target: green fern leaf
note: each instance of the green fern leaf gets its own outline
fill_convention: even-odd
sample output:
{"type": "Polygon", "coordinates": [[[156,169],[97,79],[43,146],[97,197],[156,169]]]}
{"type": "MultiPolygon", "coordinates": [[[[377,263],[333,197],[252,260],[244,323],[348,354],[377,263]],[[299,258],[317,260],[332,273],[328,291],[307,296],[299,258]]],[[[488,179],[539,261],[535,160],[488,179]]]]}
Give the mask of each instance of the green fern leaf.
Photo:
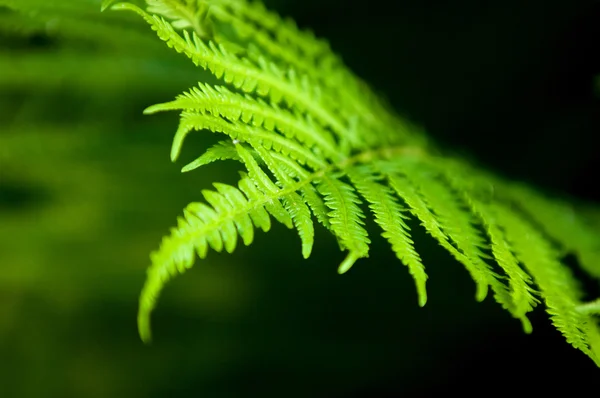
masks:
{"type": "Polygon", "coordinates": [[[383,230],[382,236],[388,240],[400,260],[409,267],[409,271],[415,281],[419,299],[419,306],[424,306],[427,300],[426,283],[427,277],[419,254],[415,251],[414,244],[410,236],[409,228],[403,219],[407,217],[403,215],[406,211],[395,198],[391,189],[379,182],[381,179],[373,169],[364,166],[353,169],[349,174],[353,184],[361,195],[369,202],[376,221],[383,230]]]}
{"type": "Polygon", "coordinates": [[[370,243],[367,232],[363,226],[364,224],[362,220],[365,217],[358,205],[360,201],[353,188],[349,185],[336,178],[324,177],[318,187],[318,191],[324,198],[325,204],[331,210],[326,214],[329,218],[332,232],[336,235],[343,249],[350,250],[347,256],[338,269],[339,274],[347,272],[352,266],[356,260],[363,257],[367,257],[370,243]]]}
{"type": "Polygon", "coordinates": [[[524,263],[538,285],[553,323],[566,338],[568,342],[588,355],[600,366],[599,358],[595,354],[599,348],[591,345],[596,342],[589,338],[598,332],[597,322],[589,315],[576,310],[578,304],[582,297],[582,293],[573,276],[567,268],[560,263],[558,254],[542,236],[530,225],[509,209],[503,206],[498,205],[494,207],[501,217],[509,239],[520,261],[524,263]]]}
{"type": "MultiPolygon", "coordinates": [[[[292,20],[283,20],[275,14],[270,12],[259,2],[246,4],[229,0],[220,0],[211,2],[211,14],[221,22],[233,26],[242,41],[252,40],[261,50],[256,52],[259,56],[263,52],[269,55],[272,60],[285,67],[290,66],[301,74],[330,89],[339,92],[338,100],[342,100],[336,110],[348,117],[356,113],[364,114],[367,125],[376,128],[387,128],[383,120],[387,119],[384,107],[376,96],[367,95],[368,91],[364,90],[364,83],[351,74],[344,66],[342,62],[330,49],[326,42],[315,39],[314,35],[307,32],[300,31],[292,20]]],[[[305,80],[304,85],[311,84],[305,80]]]]}
{"type": "Polygon", "coordinates": [[[287,110],[275,105],[270,105],[260,99],[256,99],[250,96],[232,92],[224,86],[218,86],[212,87],[206,84],[200,83],[198,88],[194,88],[189,92],[179,96],[175,101],[151,106],[145,110],[145,114],[152,114],[156,112],[168,110],[184,110],[192,112],[207,113],[224,118],[233,123],[240,121],[253,126],[262,127],[269,132],[276,129],[288,138],[297,140],[306,147],[317,147],[329,158],[333,160],[339,160],[340,156],[333,137],[329,132],[310,120],[306,120],[302,115],[294,115],[287,110]]]}
{"type": "Polygon", "coordinates": [[[234,252],[239,237],[246,246],[252,244],[256,227],[269,232],[272,218],[298,233],[305,259],[311,253],[315,237],[313,216],[337,239],[341,250],[347,252],[337,272],[346,273],[358,259],[368,257],[371,244],[361,206],[363,198],[388,243],[415,281],[419,304],[425,306],[427,274],[405,219],[412,217],[469,272],[476,285],[476,300],[484,300],[490,288],[496,301],[521,323],[526,333],[533,329],[526,315],[542,301],[554,324],[570,344],[587,354],[600,366],[600,332],[595,317],[600,311],[598,301],[585,302],[585,295],[570,271],[560,260],[565,253],[575,253],[589,274],[600,278],[600,231],[582,221],[577,207],[544,197],[527,186],[508,182],[447,155],[429,141],[424,134],[391,111],[364,82],[354,76],[324,42],[297,28],[294,23],[266,10],[262,4],[238,0],[147,0],[147,10],[125,3],[104,2],[104,6],[138,13],[168,46],[185,55],[196,65],[211,72],[221,84],[202,83],[171,101],[146,108],[147,114],[170,110],[181,111],[180,123],[174,139],[170,157],[176,161],[186,136],[192,131],[209,131],[226,137],[182,169],[186,172],[218,160],[237,160],[244,169],[236,187],[215,182],[215,190],[202,190],[204,201],[191,203],[153,256],[141,297],[138,324],[142,340],[150,340],[150,316],[162,288],[174,276],[184,272],[194,264],[195,257],[205,258],[210,250],[234,252]]]}
{"type": "Polygon", "coordinates": [[[173,26],[162,17],[148,14],[137,6],[127,3],[119,3],[112,6],[112,9],[131,10],[142,16],[152,27],[157,33],[160,38],[166,42],[168,46],[189,57],[196,65],[208,70],[218,78],[245,92],[254,92],[269,99],[276,104],[284,100],[289,106],[293,106],[303,112],[307,112],[339,134],[343,134],[346,129],[344,125],[333,113],[325,103],[317,91],[313,89],[313,85],[303,84],[295,79],[295,73],[293,69],[289,69],[287,73],[263,57],[259,59],[256,65],[246,59],[240,59],[223,44],[216,44],[210,40],[207,45],[195,32],[183,31],[183,38],[178,34],[173,26]]]}
{"type": "MultiPolygon", "coordinates": [[[[304,258],[309,258],[314,241],[314,228],[309,208],[301,197],[295,192],[291,192],[288,196],[284,197],[284,204],[286,209],[290,215],[302,241],[302,253],[304,258]]],[[[274,174],[282,186],[288,186],[294,183],[291,177],[287,174],[285,169],[280,167],[279,165],[264,147],[256,145],[255,149],[259,155],[265,162],[270,171],[274,174]]]]}
{"type": "MultiPolygon", "coordinates": [[[[250,245],[254,239],[253,225],[267,232],[271,227],[269,213],[286,226],[292,227],[291,218],[278,201],[276,195],[266,195],[258,189],[250,177],[243,175],[238,184],[240,189],[223,184],[215,184],[217,191],[204,190],[202,195],[211,206],[199,202],[191,203],[184,211],[184,218],[179,218],[178,226],[172,230],[172,234],[164,238],[159,250],[151,255],[152,265],[148,271],[147,280],[142,292],[138,317],[138,325],[142,339],[148,342],[151,338],[149,315],[155,307],[157,298],[164,285],[172,276],[183,273],[194,264],[194,252],[202,259],[206,257],[210,248],[218,252],[225,250],[230,253],[235,249],[238,233],[245,245],[250,245]]],[[[250,154],[245,149],[240,149],[240,156],[247,162],[249,158],[255,163],[250,154]]]]}
{"type": "Polygon", "coordinates": [[[180,124],[173,143],[171,154],[171,159],[175,161],[178,157],[184,140],[189,133],[194,130],[202,130],[206,129],[213,132],[226,134],[233,140],[241,142],[254,142],[265,147],[287,155],[303,164],[305,163],[316,169],[322,167],[326,164],[324,160],[320,159],[312,152],[300,144],[273,132],[257,127],[241,124],[230,123],[221,118],[212,116],[208,114],[192,113],[186,111],[182,113],[180,124]]]}
{"type": "Polygon", "coordinates": [[[266,207],[269,212],[276,220],[290,228],[292,228],[292,219],[290,215],[283,207],[279,200],[280,196],[280,189],[273,183],[269,177],[261,168],[249,152],[245,149],[243,145],[237,145],[237,150],[243,162],[246,166],[250,177],[258,189],[267,195],[271,195],[274,199],[270,200],[266,205],[266,207]]]}
{"type": "Polygon", "coordinates": [[[536,292],[532,285],[532,279],[522,268],[514,254],[512,246],[508,241],[500,219],[489,203],[473,193],[468,181],[462,178],[459,170],[446,167],[442,169],[438,168],[447,180],[451,186],[459,192],[468,207],[479,220],[485,230],[490,241],[490,249],[495,260],[506,275],[508,281],[510,298],[506,298],[504,290],[496,290],[496,300],[516,318],[521,320],[526,333],[532,332],[532,327],[525,315],[537,305],[538,301],[535,297],[536,292]]]}
{"type": "MultiPolygon", "coordinates": [[[[478,301],[483,301],[487,294],[489,282],[489,277],[482,268],[477,264],[477,260],[469,257],[452,245],[450,237],[443,231],[444,227],[441,220],[432,211],[422,196],[414,185],[405,176],[391,172],[387,172],[386,174],[390,185],[396,192],[408,205],[415,217],[421,220],[423,226],[432,237],[434,238],[460,262],[465,266],[477,284],[477,290],[476,297],[478,301]]],[[[381,168],[386,172],[387,166],[381,168]]]]}
{"type": "Polygon", "coordinates": [[[202,155],[182,168],[182,172],[188,172],[207,164],[220,160],[241,160],[232,141],[221,141],[210,148],[202,155]]]}

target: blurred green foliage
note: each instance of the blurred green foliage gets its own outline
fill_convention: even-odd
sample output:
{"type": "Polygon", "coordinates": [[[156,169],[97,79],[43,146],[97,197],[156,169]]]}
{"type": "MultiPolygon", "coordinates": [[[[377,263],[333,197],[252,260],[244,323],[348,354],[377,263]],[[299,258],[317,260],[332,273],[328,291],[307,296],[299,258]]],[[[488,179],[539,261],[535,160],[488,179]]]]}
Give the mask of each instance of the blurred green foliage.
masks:
{"type": "MultiPolygon", "coordinates": [[[[147,105],[167,100],[207,76],[161,44],[140,20],[129,14],[99,12],[99,0],[0,0],[0,359],[0,397],[152,397],[201,395],[206,397],[269,396],[306,397],[368,397],[408,393],[412,396],[426,396],[437,389],[469,386],[475,374],[481,382],[497,383],[503,357],[513,360],[512,373],[525,372],[528,366],[544,367],[547,378],[577,371],[580,378],[595,371],[593,364],[566,345],[556,331],[545,325],[545,314],[534,318],[534,335],[523,336],[520,327],[489,300],[482,304],[473,302],[473,286],[465,271],[417,229],[424,261],[431,266],[430,301],[425,309],[418,308],[411,280],[383,242],[375,242],[372,257],[350,274],[340,278],[335,271],[341,254],[327,252],[336,244],[322,231],[317,231],[318,243],[310,260],[301,261],[299,240],[291,231],[275,230],[276,242],[261,234],[254,245],[227,256],[212,254],[186,277],[174,281],[166,291],[155,317],[155,343],[148,348],[139,342],[135,324],[138,292],[143,282],[148,253],[153,250],[183,207],[214,180],[227,180],[233,171],[221,165],[183,176],[167,159],[176,115],[140,116],[147,105]],[[514,363],[516,354],[529,358],[527,366],[514,363]]],[[[211,137],[195,137],[187,146],[189,161],[211,137]]],[[[296,3],[270,2],[284,10],[302,6],[296,3]]]]}

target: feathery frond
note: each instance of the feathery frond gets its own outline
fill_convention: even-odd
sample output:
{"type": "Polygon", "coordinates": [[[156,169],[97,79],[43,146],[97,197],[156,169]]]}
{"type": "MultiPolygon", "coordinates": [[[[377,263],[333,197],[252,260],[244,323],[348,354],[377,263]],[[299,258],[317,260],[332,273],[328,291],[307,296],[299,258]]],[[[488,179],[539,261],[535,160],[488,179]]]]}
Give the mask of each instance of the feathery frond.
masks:
{"type": "Polygon", "coordinates": [[[242,0],[147,0],[147,10],[128,3],[111,4],[113,9],[133,11],[141,16],[168,46],[188,57],[194,64],[211,72],[221,84],[202,83],[169,102],[148,107],[146,114],[177,109],[182,114],[170,157],[176,161],[185,138],[191,131],[207,131],[227,136],[182,170],[189,171],[218,160],[237,160],[244,169],[236,186],[214,183],[215,190],[202,190],[204,201],[190,204],[153,256],[141,297],[138,323],[142,340],[150,340],[150,316],[164,283],[192,266],[196,257],[205,258],[209,250],[234,252],[239,238],[246,245],[253,243],[255,227],[269,232],[272,219],[299,233],[303,257],[310,256],[315,237],[313,215],[336,239],[346,255],[337,271],[344,274],[360,259],[368,256],[371,242],[364,222],[367,217],[360,205],[364,202],[395,253],[413,277],[421,307],[427,302],[425,266],[416,250],[406,219],[418,219],[425,230],[467,270],[476,284],[476,300],[484,300],[490,288],[496,300],[530,332],[532,328],[526,314],[543,301],[554,325],[572,345],[585,353],[600,366],[600,332],[597,325],[598,301],[584,302],[585,295],[561,257],[566,253],[574,253],[591,276],[600,277],[600,233],[581,218],[576,207],[545,197],[528,187],[509,182],[466,164],[428,143],[425,136],[391,111],[363,82],[354,76],[324,42],[264,8],[261,3],[242,0]]]}

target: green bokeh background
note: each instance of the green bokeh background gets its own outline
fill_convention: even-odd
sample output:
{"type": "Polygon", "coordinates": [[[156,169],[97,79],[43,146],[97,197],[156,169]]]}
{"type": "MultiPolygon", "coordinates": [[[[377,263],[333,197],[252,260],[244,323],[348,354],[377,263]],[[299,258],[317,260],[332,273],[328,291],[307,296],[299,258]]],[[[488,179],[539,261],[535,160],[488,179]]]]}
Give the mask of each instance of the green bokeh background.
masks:
{"type": "MultiPolygon", "coordinates": [[[[230,255],[213,254],[167,286],[153,319],[155,341],[148,347],[139,342],[135,324],[138,296],[149,255],[186,205],[213,181],[235,182],[235,165],[222,163],[182,175],[178,170],[214,139],[207,134],[196,134],[186,145],[180,164],[169,163],[170,142],[177,123],[177,114],[141,116],[145,106],[170,99],[207,75],[164,46],[136,16],[113,12],[100,14],[97,0],[32,1],[0,0],[0,91],[0,397],[319,397],[432,396],[443,391],[512,393],[517,388],[543,394],[568,385],[572,393],[586,390],[599,373],[590,360],[566,344],[540,309],[533,314],[534,333],[529,336],[490,298],[476,304],[473,284],[465,270],[457,264],[414,224],[415,240],[428,268],[430,297],[426,308],[419,308],[411,278],[372,226],[373,254],[342,277],[335,270],[342,257],[333,238],[320,229],[311,259],[301,260],[299,237],[278,225],[268,234],[258,234],[255,244],[230,255]]],[[[596,202],[598,155],[593,137],[600,131],[600,102],[594,93],[593,76],[599,73],[600,4],[596,1],[508,1],[492,3],[469,1],[270,1],[266,3],[327,38],[352,68],[389,99],[398,111],[423,126],[447,148],[508,176],[596,202]]],[[[585,281],[592,294],[599,295],[597,282],[585,281]]]]}

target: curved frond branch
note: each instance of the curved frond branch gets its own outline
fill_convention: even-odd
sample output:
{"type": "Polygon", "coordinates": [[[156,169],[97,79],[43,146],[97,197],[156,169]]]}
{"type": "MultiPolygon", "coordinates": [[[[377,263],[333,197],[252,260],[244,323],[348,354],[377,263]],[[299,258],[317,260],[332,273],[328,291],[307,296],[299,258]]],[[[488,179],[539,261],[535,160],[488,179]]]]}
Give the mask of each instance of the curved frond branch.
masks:
{"type": "Polygon", "coordinates": [[[292,158],[301,163],[306,164],[314,169],[321,169],[327,166],[327,162],[321,159],[311,151],[294,141],[273,132],[259,127],[255,127],[242,124],[231,123],[219,117],[215,117],[209,114],[186,112],[182,112],[180,125],[174,139],[172,148],[171,157],[173,161],[178,158],[184,140],[190,131],[199,130],[207,130],[218,133],[222,133],[239,142],[251,142],[284,154],[292,158]]]}
{"type": "MultiPolygon", "coordinates": [[[[244,217],[249,216],[254,226],[266,232],[271,229],[269,215],[289,228],[293,228],[295,216],[297,229],[306,228],[307,220],[305,209],[292,214],[281,204],[285,197],[292,196],[299,201],[298,196],[291,195],[299,191],[306,197],[313,197],[307,202],[317,218],[337,237],[342,245],[349,253],[338,269],[340,273],[346,272],[359,258],[367,257],[370,242],[362,220],[364,215],[358,206],[359,201],[351,186],[331,176],[337,172],[378,158],[385,159],[403,153],[413,153],[410,148],[387,148],[381,151],[367,151],[351,158],[339,165],[332,165],[323,170],[309,173],[289,158],[273,152],[272,157],[297,173],[298,181],[284,179],[289,185],[279,188],[261,168],[252,155],[242,144],[234,144],[239,157],[248,169],[248,175],[244,174],[238,184],[240,194],[233,194],[231,190],[235,188],[221,184],[215,185],[219,194],[226,199],[221,200],[218,195],[203,191],[206,200],[210,199],[217,208],[198,202],[191,203],[184,211],[185,217],[179,219],[177,227],[172,229],[170,235],[164,238],[158,250],[152,254],[147,279],[141,294],[138,325],[142,339],[147,342],[151,340],[150,317],[163,286],[175,275],[183,273],[194,264],[194,250],[202,260],[211,248],[216,251],[233,250],[236,245],[230,241],[235,238],[232,222],[236,225],[239,231],[248,231],[248,224],[244,217]]],[[[306,230],[303,245],[304,254],[308,253],[312,243],[312,233],[306,230]]],[[[239,232],[246,244],[250,244],[254,236],[248,232],[239,232]]]]}
{"type": "Polygon", "coordinates": [[[173,101],[166,103],[154,105],[145,110],[146,114],[169,110],[181,110],[212,114],[214,116],[220,116],[232,122],[240,121],[246,124],[263,128],[269,131],[277,130],[290,139],[294,139],[308,147],[316,146],[325,156],[334,161],[339,161],[345,154],[340,153],[332,136],[327,130],[299,115],[294,115],[287,110],[275,105],[271,105],[261,100],[235,93],[223,86],[212,87],[207,84],[199,83],[199,87],[179,96],[173,101]]]}
{"type": "Polygon", "coordinates": [[[221,141],[210,148],[202,155],[182,168],[182,172],[189,172],[201,166],[220,160],[236,160],[241,161],[237,152],[235,145],[232,141],[221,141]]]}
{"type": "Polygon", "coordinates": [[[260,228],[265,232],[270,231],[269,213],[277,219],[281,218],[284,224],[291,228],[291,224],[279,212],[286,212],[283,208],[276,207],[272,204],[277,203],[279,195],[261,192],[246,175],[238,183],[239,189],[223,184],[215,184],[216,191],[203,190],[203,195],[210,205],[196,202],[188,205],[184,212],[185,217],[180,218],[177,227],[172,229],[171,234],[163,239],[159,249],[151,255],[151,265],[147,274],[147,279],[141,293],[138,326],[142,340],[148,343],[151,339],[150,322],[150,315],[155,307],[157,299],[163,287],[173,276],[183,273],[193,265],[196,251],[199,258],[206,258],[209,247],[218,252],[224,249],[228,252],[235,251],[237,236],[241,236],[245,245],[251,244],[254,238],[254,227],[260,228]]]}

